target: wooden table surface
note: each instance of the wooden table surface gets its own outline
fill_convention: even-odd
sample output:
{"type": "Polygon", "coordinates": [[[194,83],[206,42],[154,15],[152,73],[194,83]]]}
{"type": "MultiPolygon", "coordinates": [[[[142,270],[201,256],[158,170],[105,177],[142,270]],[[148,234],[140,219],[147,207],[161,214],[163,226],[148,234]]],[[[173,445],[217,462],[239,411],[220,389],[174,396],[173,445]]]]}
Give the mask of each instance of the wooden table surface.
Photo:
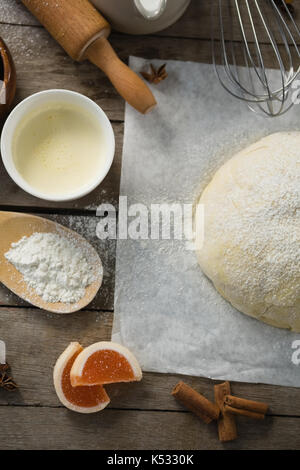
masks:
{"type": "MultiPolygon", "coordinates": [[[[8,44],[14,57],[18,76],[16,103],[34,92],[50,88],[68,88],[87,95],[102,107],[112,122],[116,137],[116,155],[112,169],[102,185],[91,194],[80,200],[64,203],[45,202],[28,195],[14,184],[0,163],[0,210],[12,210],[39,213],[83,233],[98,250],[103,261],[105,272],[103,287],[87,310],[68,316],[54,315],[29,306],[0,285],[0,337],[7,343],[8,359],[13,368],[13,375],[20,388],[15,394],[0,390],[1,449],[237,449],[300,449],[300,392],[295,388],[239,383],[232,383],[233,393],[251,399],[267,401],[270,405],[270,411],[264,422],[256,422],[246,419],[238,419],[239,438],[235,442],[223,444],[218,441],[215,423],[205,425],[175,402],[170,392],[181,376],[146,373],[141,383],[108,387],[112,404],[101,413],[90,415],[76,414],[64,408],[57,399],[52,382],[52,369],[57,358],[72,339],[87,345],[100,340],[109,340],[113,318],[114,292],[115,241],[98,241],[95,232],[96,223],[95,208],[101,202],[117,203],[119,187],[124,119],[124,103],[103,74],[89,63],[74,63],[24,8],[18,0],[1,0],[0,13],[0,34],[8,44]]],[[[211,62],[209,16],[209,2],[194,0],[186,13],[174,26],[158,34],[142,37],[129,36],[113,33],[110,40],[124,61],[131,54],[148,58],[189,60],[204,62],[211,62]]],[[[183,379],[209,398],[213,399],[213,381],[204,378],[184,377],[183,379]]]]}

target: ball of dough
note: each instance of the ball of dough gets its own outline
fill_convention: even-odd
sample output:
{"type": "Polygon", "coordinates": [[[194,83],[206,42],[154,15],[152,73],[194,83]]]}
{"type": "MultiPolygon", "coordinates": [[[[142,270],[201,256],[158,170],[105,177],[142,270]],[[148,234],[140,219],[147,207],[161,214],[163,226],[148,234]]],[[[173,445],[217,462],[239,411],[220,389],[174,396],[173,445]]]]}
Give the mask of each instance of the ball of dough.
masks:
{"type": "Polygon", "coordinates": [[[280,132],[265,137],[236,155],[220,168],[204,191],[199,202],[204,205],[204,243],[197,248],[198,260],[203,271],[211,279],[219,293],[235,307],[242,312],[274,326],[300,332],[300,132],[280,132]]]}

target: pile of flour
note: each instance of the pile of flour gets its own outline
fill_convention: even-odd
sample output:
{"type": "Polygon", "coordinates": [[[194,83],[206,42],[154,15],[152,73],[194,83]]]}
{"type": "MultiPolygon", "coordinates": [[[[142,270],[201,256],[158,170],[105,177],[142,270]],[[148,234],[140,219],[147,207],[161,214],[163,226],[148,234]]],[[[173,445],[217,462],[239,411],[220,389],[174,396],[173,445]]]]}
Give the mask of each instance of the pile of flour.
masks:
{"type": "Polygon", "coordinates": [[[25,281],[30,287],[35,289],[38,295],[45,301],[51,303],[57,302],[70,303],[74,303],[80,300],[85,294],[85,288],[91,284],[95,279],[93,264],[88,262],[86,255],[83,249],[72,240],[54,233],[35,233],[29,237],[24,237],[17,242],[12,244],[10,249],[5,255],[6,259],[23,275],[25,281]]]}

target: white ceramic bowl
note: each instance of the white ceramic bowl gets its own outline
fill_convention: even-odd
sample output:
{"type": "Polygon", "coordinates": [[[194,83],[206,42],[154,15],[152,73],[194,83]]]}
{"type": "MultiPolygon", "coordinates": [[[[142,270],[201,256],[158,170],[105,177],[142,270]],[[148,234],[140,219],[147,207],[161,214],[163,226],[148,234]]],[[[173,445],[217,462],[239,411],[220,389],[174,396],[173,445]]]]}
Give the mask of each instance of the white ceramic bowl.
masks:
{"type": "Polygon", "coordinates": [[[103,180],[107,174],[112,164],[115,151],[115,140],[113,130],[110,122],[103,110],[94,102],[85,96],[76,92],[60,89],[53,89],[40,92],[30,96],[16,106],[9,116],[4,125],[1,137],[1,151],[3,163],[8,173],[15,183],[25,191],[36,197],[46,200],[53,201],[65,201],[77,199],[82,197],[94,190],[103,180]],[[12,144],[15,130],[20,122],[27,114],[43,105],[52,104],[60,102],[79,106],[92,115],[94,119],[98,121],[102,129],[107,140],[107,148],[104,165],[95,174],[93,181],[78,190],[69,194],[55,195],[41,192],[31,186],[22,176],[18,171],[14,162],[12,148],[12,144]]]}

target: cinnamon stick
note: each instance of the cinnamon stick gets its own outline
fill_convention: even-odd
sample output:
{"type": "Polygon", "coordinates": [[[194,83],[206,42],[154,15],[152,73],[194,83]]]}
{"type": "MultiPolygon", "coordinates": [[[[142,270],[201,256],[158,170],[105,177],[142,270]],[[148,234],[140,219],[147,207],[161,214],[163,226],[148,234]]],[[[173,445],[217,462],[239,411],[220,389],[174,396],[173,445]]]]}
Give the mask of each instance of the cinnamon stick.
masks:
{"type": "Polygon", "coordinates": [[[264,414],[251,411],[244,409],[236,408],[226,405],[226,402],[224,406],[224,411],[226,414],[229,413],[236,415],[244,416],[255,419],[261,420],[265,418],[265,416],[264,414]]]}
{"type": "Polygon", "coordinates": [[[233,414],[227,413],[225,412],[224,401],[225,397],[231,393],[230,384],[229,382],[225,382],[214,386],[215,398],[216,403],[219,407],[221,413],[218,421],[218,425],[219,441],[226,442],[234,440],[237,438],[237,433],[235,417],[233,414]]]}
{"type": "Polygon", "coordinates": [[[195,414],[207,424],[213,420],[217,420],[219,416],[220,411],[217,405],[211,402],[202,395],[186,384],[184,382],[180,381],[174,388],[171,394],[189,410],[195,414]]]}
{"type": "Polygon", "coordinates": [[[239,409],[246,410],[251,411],[249,412],[259,413],[265,415],[268,409],[268,404],[263,402],[259,402],[245,399],[236,397],[231,395],[228,395],[224,398],[224,402],[227,406],[239,409]]]}

